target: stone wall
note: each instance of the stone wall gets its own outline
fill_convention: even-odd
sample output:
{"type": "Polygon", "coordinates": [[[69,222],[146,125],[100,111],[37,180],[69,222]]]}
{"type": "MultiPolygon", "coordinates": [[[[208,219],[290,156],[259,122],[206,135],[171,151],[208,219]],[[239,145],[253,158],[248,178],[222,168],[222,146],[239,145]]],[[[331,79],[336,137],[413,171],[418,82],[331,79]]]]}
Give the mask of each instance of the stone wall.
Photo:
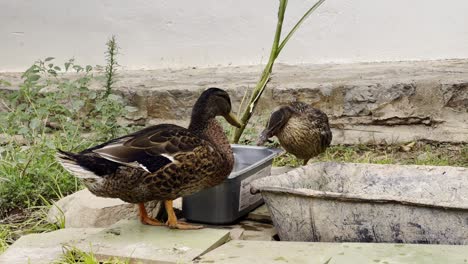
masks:
{"type": "MultiPolygon", "coordinates": [[[[256,125],[255,130],[260,130],[266,117],[275,106],[294,100],[301,100],[321,109],[329,115],[334,134],[333,144],[376,143],[384,142],[388,143],[405,142],[418,139],[443,142],[468,142],[468,60],[445,60],[439,61],[313,65],[276,65],[272,77],[256,111],[256,125]]],[[[191,108],[201,91],[209,87],[217,87],[225,89],[231,94],[234,109],[238,109],[244,94],[254,87],[262,68],[258,66],[246,66],[244,67],[194,68],[139,71],[121,71],[116,86],[116,91],[124,96],[133,110],[128,117],[133,122],[152,124],[162,122],[171,122],[186,125],[190,116],[191,108]]],[[[0,74],[0,79],[6,79],[16,86],[20,83],[19,74],[9,73],[0,74]]],[[[99,90],[101,85],[97,80],[92,86],[99,90]]]]}

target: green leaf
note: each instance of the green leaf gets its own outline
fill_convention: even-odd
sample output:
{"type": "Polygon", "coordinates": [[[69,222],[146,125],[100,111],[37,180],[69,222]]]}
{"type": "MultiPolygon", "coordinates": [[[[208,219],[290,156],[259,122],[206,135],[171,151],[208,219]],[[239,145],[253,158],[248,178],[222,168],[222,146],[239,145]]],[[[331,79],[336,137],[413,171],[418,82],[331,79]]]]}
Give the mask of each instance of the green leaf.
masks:
{"type": "Polygon", "coordinates": [[[96,99],[97,95],[96,91],[90,91],[89,94],[89,98],[92,99],[96,99]]]}
{"type": "Polygon", "coordinates": [[[55,66],[54,69],[58,71],[61,71],[61,68],[59,66],[55,66]]]}
{"type": "Polygon", "coordinates": [[[49,66],[47,67],[51,68],[55,65],[52,63],[51,63],[47,65],[49,66]]]}
{"type": "Polygon", "coordinates": [[[87,65],[86,68],[86,72],[90,72],[92,70],[92,66],[91,65],[87,65]]]}
{"type": "Polygon", "coordinates": [[[37,118],[33,118],[30,122],[29,126],[30,126],[31,129],[37,129],[41,124],[41,120],[40,120],[37,118]]]}
{"type": "Polygon", "coordinates": [[[119,102],[121,101],[121,97],[119,95],[113,94],[109,94],[108,98],[110,101],[119,102]]]}
{"type": "Polygon", "coordinates": [[[84,101],[80,100],[76,100],[72,102],[72,109],[75,111],[77,111],[81,109],[84,105],[84,101]]]}
{"type": "Polygon", "coordinates": [[[55,76],[57,76],[57,74],[55,70],[51,69],[50,68],[47,72],[52,75],[55,76]]]}
{"type": "Polygon", "coordinates": [[[27,81],[28,80],[32,82],[34,82],[40,79],[40,75],[34,74],[35,75],[31,75],[27,77],[27,81]]]}
{"type": "Polygon", "coordinates": [[[73,65],[73,70],[74,68],[76,72],[79,72],[83,70],[83,67],[82,67],[78,65],[73,65]]]}
{"type": "Polygon", "coordinates": [[[45,63],[46,62],[50,61],[54,59],[54,57],[48,57],[45,59],[45,63]]]}
{"type": "Polygon", "coordinates": [[[24,135],[28,133],[29,131],[30,130],[26,127],[23,127],[18,130],[18,134],[24,135]]]}
{"type": "Polygon", "coordinates": [[[45,141],[46,146],[51,149],[55,149],[56,148],[54,142],[52,140],[48,139],[45,141]]]}
{"type": "Polygon", "coordinates": [[[69,68],[72,63],[71,62],[68,62],[64,63],[64,64],[66,72],[67,71],[68,71],[69,68]]]}
{"type": "Polygon", "coordinates": [[[95,108],[98,112],[99,111],[101,110],[103,106],[103,102],[101,101],[100,101],[96,103],[95,108]]]}

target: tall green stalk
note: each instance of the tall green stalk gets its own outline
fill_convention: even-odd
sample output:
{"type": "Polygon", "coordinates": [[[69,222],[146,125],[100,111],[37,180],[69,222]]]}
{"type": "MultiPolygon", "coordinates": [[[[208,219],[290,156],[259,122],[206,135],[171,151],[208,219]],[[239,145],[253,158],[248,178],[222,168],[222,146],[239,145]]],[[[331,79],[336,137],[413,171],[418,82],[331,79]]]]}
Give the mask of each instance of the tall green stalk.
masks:
{"type": "Polygon", "coordinates": [[[280,41],[283,22],[288,0],[280,0],[278,12],[278,19],[276,27],[276,30],[268,62],[263,71],[260,79],[257,83],[252,93],[248,104],[241,117],[242,127],[236,129],[231,141],[234,143],[238,143],[240,138],[248,123],[266,86],[269,81],[273,66],[276,59],[283,48],[295,32],[307,17],[321,5],[326,0],[320,0],[309,9],[301,18],[281,42],[280,41]]]}
{"type": "Polygon", "coordinates": [[[107,64],[105,68],[105,76],[106,80],[105,85],[106,92],[105,90],[104,98],[109,96],[112,91],[113,85],[114,84],[116,80],[117,68],[119,65],[116,60],[116,59],[118,53],[118,49],[119,49],[116,42],[115,36],[112,36],[106,44],[107,48],[106,54],[106,58],[107,64]]]}

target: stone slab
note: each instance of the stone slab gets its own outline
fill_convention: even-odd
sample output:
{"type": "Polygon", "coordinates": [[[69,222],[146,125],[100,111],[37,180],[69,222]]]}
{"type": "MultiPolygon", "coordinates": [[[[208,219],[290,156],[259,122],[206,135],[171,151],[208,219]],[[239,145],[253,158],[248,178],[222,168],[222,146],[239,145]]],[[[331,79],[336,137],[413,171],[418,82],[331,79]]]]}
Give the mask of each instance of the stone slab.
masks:
{"type": "Polygon", "coordinates": [[[397,244],[371,243],[323,243],[301,242],[278,242],[256,241],[247,241],[238,240],[231,241],[197,259],[196,263],[215,263],[219,264],[226,263],[232,264],[257,263],[263,263],[267,264],[274,263],[306,263],[351,264],[374,263],[389,264],[404,263],[419,264],[442,263],[468,263],[468,246],[438,245],[397,244]]]}
{"type": "Polygon", "coordinates": [[[143,263],[185,263],[189,262],[200,255],[213,249],[226,242],[229,238],[229,230],[206,228],[198,230],[176,230],[165,227],[158,227],[143,225],[138,220],[122,220],[114,225],[90,236],[76,247],[84,251],[92,251],[98,259],[103,260],[107,259],[112,256],[124,259],[129,259],[133,261],[139,261],[143,263]]]}
{"type": "Polygon", "coordinates": [[[104,229],[98,228],[74,228],[72,229],[63,229],[48,233],[32,234],[23,236],[7,249],[7,251],[0,255],[0,263],[10,264],[27,264],[32,263],[36,264],[49,263],[59,258],[63,252],[63,246],[73,246],[85,240],[89,236],[97,233],[104,229]]]}
{"type": "MultiPolygon", "coordinates": [[[[399,143],[422,139],[434,141],[462,143],[468,141],[468,59],[463,59],[449,60],[387,62],[369,63],[306,65],[275,65],[272,76],[250,123],[257,134],[265,124],[266,116],[277,105],[296,100],[303,101],[323,110],[329,117],[333,132],[333,144],[384,143],[399,143]]],[[[236,112],[245,93],[254,86],[262,70],[262,66],[240,66],[236,67],[193,68],[135,71],[119,71],[119,79],[114,86],[114,92],[121,94],[132,110],[127,117],[129,121],[149,125],[153,120],[178,121],[175,123],[186,123],[190,115],[193,104],[203,89],[214,86],[229,90],[234,111],[236,112]]],[[[0,78],[12,83],[12,87],[0,86],[0,90],[16,89],[22,81],[19,73],[0,73],[0,78]]],[[[91,85],[91,89],[103,89],[101,81],[94,80],[91,85]]]]}

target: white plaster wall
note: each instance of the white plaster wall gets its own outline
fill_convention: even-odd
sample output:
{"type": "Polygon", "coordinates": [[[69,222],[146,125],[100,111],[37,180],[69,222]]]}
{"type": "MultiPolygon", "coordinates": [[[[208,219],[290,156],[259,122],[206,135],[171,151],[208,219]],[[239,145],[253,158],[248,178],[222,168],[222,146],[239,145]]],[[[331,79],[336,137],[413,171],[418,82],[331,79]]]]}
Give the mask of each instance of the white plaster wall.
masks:
{"type": "MultiPolygon", "coordinates": [[[[23,70],[38,58],[53,56],[61,60],[74,57],[82,64],[103,64],[104,44],[110,35],[115,34],[121,47],[120,63],[130,69],[173,67],[258,64],[266,61],[274,32],[278,0],[209,0],[187,1],[161,0],[74,0],[0,0],[0,71],[16,71],[23,70]]],[[[292,64],[308,63],[410,60],[457,58],[468,58],[468,0],[328,0],[304,24],[280,55],[279,61],[292,64]]],[[[290,0],[286,16],[285,29],[289,28],[315,0],[290,0]]]]}

